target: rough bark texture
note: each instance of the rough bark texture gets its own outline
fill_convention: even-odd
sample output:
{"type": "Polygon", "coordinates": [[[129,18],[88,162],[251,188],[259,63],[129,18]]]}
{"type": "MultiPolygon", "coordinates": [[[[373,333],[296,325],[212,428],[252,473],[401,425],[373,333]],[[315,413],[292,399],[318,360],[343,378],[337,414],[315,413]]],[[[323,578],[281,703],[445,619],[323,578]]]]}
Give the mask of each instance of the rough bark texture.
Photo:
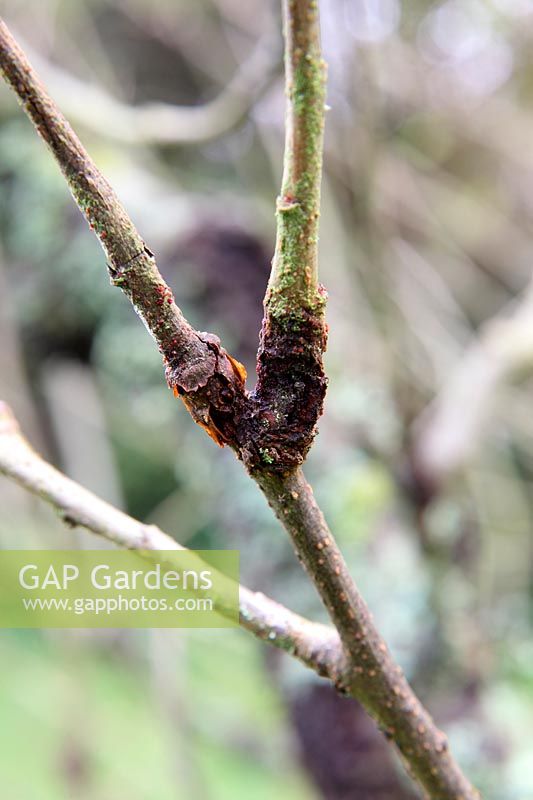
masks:
{"type": "Polygon", "coordinates": [[[250,397],[249,419],[251,424],[249,438],[254,450],[247,449],[243,459],[250,470],[258,469],[282,473],[302,464],[315,436],[317,422],[322,412],[327,383],[323,370],[322,355],[326,345],[326,328],[316,316],[307,312],[300,312],[279,320],[267,315],[263,323],[257,369],[258,379],[256,387],[250,397]]]}
{"type": "Polygon", "coordinates": [[[251,398],[256,406],[254,440],[260,457],[258,462],[247,462],[248,468],[265,469],[270,472],[282,473],[303,463],[315,436],[317,423],[322,411],[327,382],[324,372],[322,357],[327,341],[327,329],[324,316],[326,292],[318,283],[317,251],[326,87],[326,68],[321,56],[318,4],[307,0],[284,0],[285,65],[287,102],[285,152],[281,194],[277,202],[277,239],[271,274],[264,303],[264,317],[257,363],[258,383],[251,398]]]}

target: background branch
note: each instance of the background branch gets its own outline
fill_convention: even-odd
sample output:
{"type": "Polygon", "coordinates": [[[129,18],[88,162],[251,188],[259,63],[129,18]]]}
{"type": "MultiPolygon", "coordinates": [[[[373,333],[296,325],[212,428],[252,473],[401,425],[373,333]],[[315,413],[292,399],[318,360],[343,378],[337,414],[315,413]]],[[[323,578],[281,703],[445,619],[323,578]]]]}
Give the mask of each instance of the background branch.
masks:
{"type": "Polygon", "coordinates": [[[211,101],[195,106],[179,106],[166,103],[147,103],[136,106],[128,105],[99,86],[87,83],[46,60],[19,38],[24,48],[57,101],[69,117],[100,136],[128,144],[139,145],[155,144],[166,145],[200,144],[216,138],[228,132],[242,121],[255,101],[261,96],[271,83],[278,70],[280,60],[278,42],[269,33],[257,45],[222,92],[211,101]]]}
{"type": "Polygon", "coordinates": [[[414,428],[412,459],[416,477],[424,486],[429,497],[453,475],[464,466],[478,445],[499,388],[503,383],[522,371],[529,371],[533,362],[533,283],[529,284],[521,298],[503,311],[485,322],[468,347],[451,376],[435,399],[416,421],[414,428]]]}

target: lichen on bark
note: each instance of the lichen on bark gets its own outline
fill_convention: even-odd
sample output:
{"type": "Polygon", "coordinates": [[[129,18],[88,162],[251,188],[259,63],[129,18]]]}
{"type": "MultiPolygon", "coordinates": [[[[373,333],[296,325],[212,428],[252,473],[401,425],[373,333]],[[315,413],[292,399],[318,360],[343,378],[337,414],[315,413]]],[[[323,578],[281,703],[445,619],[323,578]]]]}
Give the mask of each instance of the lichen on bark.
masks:
{"type": "Polygon", "coordinates": [[[264,304],[264,315],[257,361],[258,382],[252,396],[252,441],[255,447],[255,462],[248,454],[248,467],[273,472],[286,472],[302,464],[315,436],[317,423],[322,411],[327,382],[324,371],[322,357],[327,341],[325,314],[326,291],[318,284],[318,231],[325,105],[326,70],[321,54],[317,3],[306,0],[284,0],[285,63],[287,95],[285,152],[281,194],[277,202],[277,238],[271,273],[264,304]]]}

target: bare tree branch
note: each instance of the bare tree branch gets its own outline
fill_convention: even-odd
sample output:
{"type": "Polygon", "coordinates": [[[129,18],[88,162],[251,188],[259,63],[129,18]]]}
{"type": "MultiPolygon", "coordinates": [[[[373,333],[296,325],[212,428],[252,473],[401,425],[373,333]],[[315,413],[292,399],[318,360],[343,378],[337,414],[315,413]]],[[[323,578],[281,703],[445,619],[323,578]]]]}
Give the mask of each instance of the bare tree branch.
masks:
{"type": "Polygon", "coordinates": [[[231,445],[261,489],[291,538],[298,556],[307,569],[342,639],[347,667],[333,679],[339,689],[357,698],[396,744],[411,772],[432,798],[473,800],[477,795],[448,750],[445,738],[413,693],[377,631],[299,466],[312,442],[325,390],[322,355],[325,344],[324,300],[316,279],[316,252],[324,103],[324,68],[321,60],[317,0],[284,0],[287,66],[289,131],[286,142],[284,192],[278,207],[278,236],[274,271],[267,294],[256,390],[249,396],[245,395],[243,369],[223,350],[217,337],[195,332],[182,316],[129,217],[42,86],[4,24],[0,24],[0,68],[59,163],[77,202],[94,228],[110,260],[111,279],[124,290],[156,339],[167,363],[167,381],[184,400],[193,417],[218,443],[231,445]]]}
{"type": "MultiPolygon", "coordinates": [[[[181,545],[154,525],[146,525],[134,519],[68,478],[46,462],[34,451],[23,436],[9,407],[0,400],[0,472],[54,507],[69,526],[78,525],[124,548],[157,551],[186,550],[181,545]]],[[[336,631],[323,625],[306,620],[264,595],[241,586],[239,590],[241,625],[260,639],[288,652],[321,675],[336,680],[343,664],[343,654],[336,631]]],[[[222,606],[219,610],[223,615],[226,611],[222,606]]]]}
{"type": "Polygon", "coordinates": [[[396,744],[412,776],[418,780],[431,798],[475,800],[479,795],[466,778],[449,750],[446,737],[437,727],[412,690],[399,667],[394,661],[375,625],[371,614],[348,571],[346,563],[301,471],[297,470],[290,477],[259,473],[256,478],[278,518],[288,532],[298,556],[314,583],[341,637],[348,659],[347,667],[336,685],[338,690],[359,700],[389,738],[396,744]]]}
{"type": "Polygon", "coordinates": [[[258,359],[258,383],[255,392],[278,417],[275,446],[266,450],[265,462],[281,463],[285,469],[258,469],[251,472],[283,526],[289,533],[297,555],[315,585],[342,640],[348,659],[347,669],[336,684],[338,689],[357,698],[396,744],[411,772],[434,798],[474,799],[477,795],[448,750],[446,739],[415,695],[392,658],[353,579],[301,469],[294,460],[293,452],[303,459],[312,442],[326,387],[321,355],[325,348],[324,295],[318,284],[318,224],[322,162],[325,91],[325,67],[321,54],[317,0],[283,0],[287,97],[287,123],[282,194],[278,202],[278,234],[272,272],[265,300],[265,316],[258,359]],[[302,384],[302,397],[295,396],[294,386],[302,384]],[[286,419],[286,430],[279,426],[279,417],[286,419]],[[289,409],[283,406],[289,396],[289,409]]]}
{"type": "Polygon", "coordinates": [[[230,443],[238,450],[234,429],[236,414],[245,401],[243,368],[225,352],[216,336],[196,332],[186,320],[174,300],[172,292],[159,273],[154,259],[116,195],[85,150],[71,127],[47,93],[22,51],[3,22],[0,22],[0,67],[7,82],[12,87],[38,132],[50,149],[66,179],[74,198],[106,253],[111,281],[122,289],[156,341],[166,364],[167,380],[177,395],[181,396],[195,421],[207,430],[219,444],[230,443]],[[217,425],[211,412],[217,417],[217,425]]]}
{"type": "Polygon", "coordinates": [[[286,92],[287,96],[285,152],[281,194],[277,202],[277,239],[271,274],[264,302],[264,316],[257,366],[258,380],[254,395],[260,409],[265,408],[276,423],[265,426],[260,447],[262,462],[277,472],[300,466],[312,444],[317,422],[322,412],[326,386],[322,355],[326,347],[327,334],[324,316],[325,292],[318,284],[318,259],[317,252],[325,106],[325,86],[326,68],[321,56],[318,4],[307,0],[283,0],[285,45],[286,92]]]}
{"type": "Polygon", "coordinates": [[[286,91],[287,96],[284,165],[281,193],[277,207],[278,237],[267,301],[274,315],[284,315],[288,303],[302,307],[323,308],[324,301],[318,290],[318,263],[317,250],[326,90],[326,67],[321,55],[318,5],[308,0],[283,0],[284,19],[286,91]],[[279,295],[281,308],[275,303],[273,295],[279,295]]]}

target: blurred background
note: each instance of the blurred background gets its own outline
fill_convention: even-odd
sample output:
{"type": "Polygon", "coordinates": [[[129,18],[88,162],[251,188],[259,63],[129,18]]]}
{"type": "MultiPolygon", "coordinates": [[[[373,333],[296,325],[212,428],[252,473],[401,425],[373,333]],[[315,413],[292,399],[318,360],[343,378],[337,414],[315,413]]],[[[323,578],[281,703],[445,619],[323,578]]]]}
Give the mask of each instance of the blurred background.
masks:
{"type": "MultiPolygon", "coordinates": [[[[489,800],[524,800],[533,796],[533,413],[533,0],[321,0],[324,51],[330,68],[321,239],[321,277],[329,292],[328,399],[307,473],[378,624],[420,696],[449,735],[456,756],[489,800]]],[[[274,204],[281,177],[284,106],[279,3],[259,0],[11,0],[6,18],[55,98],[128,208],[186,315],[199,330],[215,331],[253,377],[261,307],[275,235],[274,204]]],[[[341,699],[313,674],[240,631],[51,631],[0,633],[0,781],[9,800],[161,800],[289,797],[293,800],[404,800],[417,797],[388,745],[355,702],[341,699]]],[[[11,404],[31,444],[71,477],[140,519],[156,523],[189,548],[240,548],[243,582],[318,620],[324,615],[279,526],[231,453],[216,448],[167,390],[157,349],[120,292],[110,287],[101,250],[72,201],[57,168],[6,88],[0,86],[0,397],[11,404]]],[[[0,545],[6,548],[101,546],[96,540],[67,528],[43,505],[3,479],[0,483],[0,545]]]]}

